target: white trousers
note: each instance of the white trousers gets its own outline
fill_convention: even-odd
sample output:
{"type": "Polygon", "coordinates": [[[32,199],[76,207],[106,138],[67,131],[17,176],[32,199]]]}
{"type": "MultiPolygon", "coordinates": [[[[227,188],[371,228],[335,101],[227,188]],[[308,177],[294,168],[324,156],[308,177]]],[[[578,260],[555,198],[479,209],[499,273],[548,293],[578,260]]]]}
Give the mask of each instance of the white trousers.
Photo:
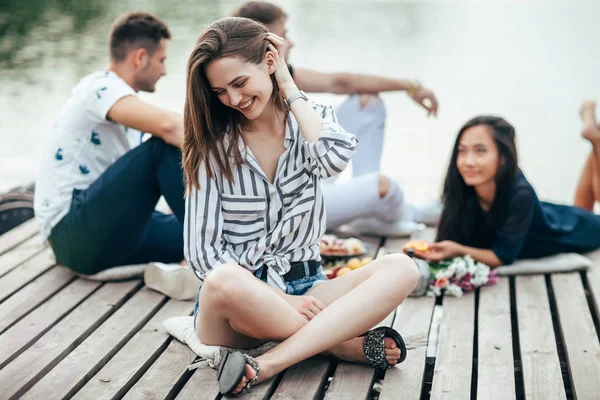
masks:
{"type": "Polygon", "coordinates": [[[370,102],[361,108],[358,95],[352,95],[336,109],[337,120],[345,130],[356,135],[360,142],[352,161],[353,178],[343,182],[336,182],[330,179],[323,182],[323,190],[327,219],[327,229],[333,229],[359,218],[369,218],[374,217],[383,222],[395,222],[401,219],[413,219],[416,211],[413,206],[405,204],[403,191],[398,183],[392,180],[389,192],[383,199],[379,197],[378,181],[380,164],[383,146],[386,117],[386,109],[380,97],[373,97],[370,102]]]}

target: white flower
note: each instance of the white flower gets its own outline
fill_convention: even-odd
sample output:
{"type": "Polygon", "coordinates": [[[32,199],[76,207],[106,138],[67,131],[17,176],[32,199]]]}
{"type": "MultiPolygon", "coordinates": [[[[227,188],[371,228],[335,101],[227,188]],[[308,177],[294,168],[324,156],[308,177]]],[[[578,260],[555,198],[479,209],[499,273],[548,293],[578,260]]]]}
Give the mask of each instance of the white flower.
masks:
{"type": "Polygon", "coordinates": [[[475,266],[476,267],[476,271],[474,275],[485,275],[485,276],[489,275],[490,269],[488,266],[482,263],[478,262],[475,266]]]}
{"type": "Polygon", "coordinates": [[[428,296],[435,296],[437,297],[441,295],[441,289],[432,285],[429,286],[429,290],[427,293],[428,296]]]}
{"type": "Polygon", "coordinates": [[[436,280],[437,280],[441,278],[446,278],[448,279],[454,275],[454,272],[452,271],[448,268],[444,269],[443,269],[435,273],[437,274],[435,276],[436,280]]]}
{"type": "Polygon", "coordinates": [[[477,275],[470,279],[470,283],[471,283],[477,287],[479,287],[486,284],[487,283],[489,278],[488,278],[487,274],[486,276],[481,275],[477,275]]]}
{"type": "Polygon", "coordinates": [[[457,297],[461,297],[463,293],[462,289],[458,286],[454,284],[449,284],[446,288],[446,292],[449,296],[450,295],[457,297]]]}

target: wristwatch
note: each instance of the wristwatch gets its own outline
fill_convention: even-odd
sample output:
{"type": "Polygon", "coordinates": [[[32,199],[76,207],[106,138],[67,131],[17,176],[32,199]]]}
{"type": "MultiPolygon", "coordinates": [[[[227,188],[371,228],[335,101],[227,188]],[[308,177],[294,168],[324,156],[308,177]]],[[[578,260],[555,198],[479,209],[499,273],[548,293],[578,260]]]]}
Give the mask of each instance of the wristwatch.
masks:
{"type": "Polygon", "coordinates": [[[300,98],[305,99],[303,100],[308,101],[308,99],[305,93],[301,90],[299,90],[299,91],[289,97],[286,101],[287,107],[290,108],[291,108],[291,104],[296,100],[300,98]]]}

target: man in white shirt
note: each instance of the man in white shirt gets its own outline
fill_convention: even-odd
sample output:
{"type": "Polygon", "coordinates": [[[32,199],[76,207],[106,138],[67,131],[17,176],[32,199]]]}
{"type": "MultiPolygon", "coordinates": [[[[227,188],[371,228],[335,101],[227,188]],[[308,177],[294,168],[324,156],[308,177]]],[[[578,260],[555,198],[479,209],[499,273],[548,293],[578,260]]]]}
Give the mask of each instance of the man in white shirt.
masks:
{"type": "Polygon", "coordinates": [[[124,14],[114,22],[110,34],[110,67],[105,71],[98,71],[84,77],[73,90],[70,98],[56,119],[49,146],[44,153],[40,173],[36,182],[35,211],[42,235],[48,239],[59,262],[79,273],[91,274],[119,265],[145,263],[151,261],[177,262],[183,259],[184,189],[179,148],[183,142],[183,116],[143,102],[135,96],[138,91],[154,92],[157,81],[166,73],[164,64],[170,31],[162,21],[144,11],[124,14]],[[166,215],[153,210],[163,194],[174,214],[166,215]],[[152,138],[142,143],[143,133],[151,134],[152,138]]]}
{"type": "MultiPolygon", "coordinates": [[[[353,233],[371,233],[387,235],[406,234],[418,227],[417,223],[436,224],[442,206],[436,201],[416,206],[406,202],[402,189],[395,181],[379,173],[383,145],[386,116],[385,105],[377,95],[379,92],[404,91],[431,116],[437,115],[438,107],[437,100],[433,92],[415,81],[372,75],[349,73],[327,73],[305,68],[295,68],[288,66],[300,91],[345,94],[351,96],[335,110],[339,122],[347,131],[355,134],[361,142],[352,160],[353,179],[342,183],[324,182],[323,188],[327,217],[327,229],[335,229],[344,224],[352,223],[350,227],[353,233]]],[[[286,29],[287,15],[279,6],[265,1],[250,1],[241,5],[234,11],[233,16],[249,18],[264,24],[268,30],[285,39],[288,53],[294,43],[288,38],[286,29]]]]}

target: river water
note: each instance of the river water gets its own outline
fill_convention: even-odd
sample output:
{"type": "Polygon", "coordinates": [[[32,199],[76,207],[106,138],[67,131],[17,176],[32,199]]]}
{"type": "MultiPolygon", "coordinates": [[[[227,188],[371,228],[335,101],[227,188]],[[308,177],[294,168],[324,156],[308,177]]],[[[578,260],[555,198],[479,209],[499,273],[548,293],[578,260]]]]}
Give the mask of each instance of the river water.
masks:
{"type": "MultiPolygon", "coordinates": [[[[279,2],[289,15],[289,34],[296,44],[290,62],[294,65],[325,71],[349,71],[415,78],[434,90],[440,102],[439,118],[426,118],[424,112],[402,93],[383,93],[388,113],[382,171],[396,178],[405,186],[408,198],[415,201],[432,198],[439,194],[454,137],[461,124],[476,114],[489,113],[503,116],[516,126],[521,166],[542,199],[566,203],[571,202],[580,170],[591,148],[580,136],[579,104],[586,98],[600,98],[600,53],[597,44],[600,39],[600,2],[492,2],[444,2],[436,3],[358,0],[288,0],[279,2]]],[[[32,181],[37,173],[40,153],[49,137],[54,118],[80,77],[108,65],[107,38],[110,22],[124,11],[142,9],[156,14],[170,26],[173,36],[168,52],[167,67],[168,75],[160,80],[154,94],[140,94],[144,100],[181,112],[184,102],[186,60],[201,30],[214,20],[228,14],[239,2],[210,0],[167,2],[161,0],[117,1],[95,0],[4,0],[0,5],[0,191],[32,181]]],[[[321,94],[310,96],[317,101],[339,104],[344,96],[321,94]]]]}

